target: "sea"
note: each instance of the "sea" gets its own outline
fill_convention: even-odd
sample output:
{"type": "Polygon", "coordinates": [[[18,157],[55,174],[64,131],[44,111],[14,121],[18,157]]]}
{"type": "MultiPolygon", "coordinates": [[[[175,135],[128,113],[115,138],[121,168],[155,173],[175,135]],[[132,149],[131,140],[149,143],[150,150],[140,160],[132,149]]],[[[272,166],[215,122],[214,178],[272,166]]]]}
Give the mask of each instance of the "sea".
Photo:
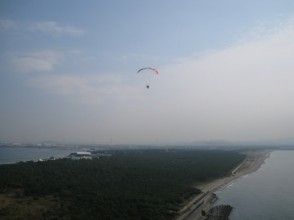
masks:
{"type": "Polygon", "coordinates": [[[31,161],[29,160],[37,161],[40,159],[46,159],[52,157],[58,158],[62,158],[69,155],[69,154],[78,150],[74,149],[65,148],[51,147],[11,147],[1,146],[0,149],[0,164],[7,164],[19,162],[24,161],[31,161]]]}
{"type": "Polygon", "coordinates": [[[288,150],[282,150],[280,151],[273,151],[270,156],[266,159],[264,164],[256,171],[252,173],[239,178],[224,188],[216,192],[218,198],[216,205],[221,204],[228,204],[234,207],[229,220],[290,220],[294,219],[294,151],[288,150]]]}

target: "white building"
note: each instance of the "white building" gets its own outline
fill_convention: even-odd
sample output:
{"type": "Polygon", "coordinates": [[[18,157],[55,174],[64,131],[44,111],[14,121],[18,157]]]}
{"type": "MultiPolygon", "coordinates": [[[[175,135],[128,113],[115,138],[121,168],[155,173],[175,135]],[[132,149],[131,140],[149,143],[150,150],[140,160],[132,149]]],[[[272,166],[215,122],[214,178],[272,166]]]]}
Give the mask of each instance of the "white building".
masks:
{"type": "Polygon", "coordinates": [[[72,153],[68,156],[69,158],[74,159],[92,159],[92,157],[91,152],[83,151],[79,151],[81,152],[72,153]]]}
{"type": "Polygon", "coordinates": [[[81,152],[77,152],[75,153],[79,156],[90,156],[91,154],[91,152],[83,151],[79,151],[81,152]]]}

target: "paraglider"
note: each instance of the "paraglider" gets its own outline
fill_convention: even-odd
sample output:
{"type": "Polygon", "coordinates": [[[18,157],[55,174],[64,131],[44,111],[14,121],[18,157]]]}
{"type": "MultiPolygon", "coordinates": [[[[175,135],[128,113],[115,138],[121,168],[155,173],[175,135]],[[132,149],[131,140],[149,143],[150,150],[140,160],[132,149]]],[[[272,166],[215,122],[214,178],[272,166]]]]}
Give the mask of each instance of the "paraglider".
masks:
{"type": "MultiPolygon", "coordinates": [[[[147,75],[147,72],[149,72],[148,74],[152,73],[154,76],[154,74],[157,75],[159,74],[159,71],[157,69],[150,67],[145,67],[140,69],[136,72],[138,73],[142,73],[141,72],[145,74],[145,70],[147,75]]],[[[149,82],[151,80],[149,80],[147,81],[146,82],[146,88],[149,89],[150,87],[149,82]]],[[[148,75],[148,77],[146,78],[150,79],[150,77],[154,77],[152,75],[148,75]]]]}

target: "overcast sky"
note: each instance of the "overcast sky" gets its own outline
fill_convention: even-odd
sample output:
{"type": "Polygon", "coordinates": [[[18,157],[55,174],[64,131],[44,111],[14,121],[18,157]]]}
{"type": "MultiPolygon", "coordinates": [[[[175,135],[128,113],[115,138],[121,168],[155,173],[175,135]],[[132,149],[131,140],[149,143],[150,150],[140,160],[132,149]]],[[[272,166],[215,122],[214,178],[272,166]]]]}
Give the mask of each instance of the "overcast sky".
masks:
{"type": "Polygon", "coordinates": [[[256,142],[286,142],[294,138],[294,1],[290,0],[230,0],[218,1],[208,0],[174,1],[169,0],[123,1],[50,1],[36,0],[27,1],[1,0],[0,8],[0,140],[27,142],[48,140],[66,142],[133,144],[175,143],[201,141],[223,140],[237,142],[251,141],[256,142]],[[146,76],[151,73],[136,74],[138,68],[149,66],[157,68],[161,73],[150,81],[150,89],[146,89],[146,76]]]}

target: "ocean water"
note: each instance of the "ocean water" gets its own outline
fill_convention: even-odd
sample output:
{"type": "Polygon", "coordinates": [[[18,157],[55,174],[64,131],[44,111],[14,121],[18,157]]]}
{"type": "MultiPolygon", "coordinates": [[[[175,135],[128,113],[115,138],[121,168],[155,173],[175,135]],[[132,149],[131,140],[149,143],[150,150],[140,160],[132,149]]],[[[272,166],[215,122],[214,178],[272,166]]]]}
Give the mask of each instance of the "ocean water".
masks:
{"type": "Polygon", "coordinates": [[[75,151],[75,150],[71,149],[57,148],[53,148],[23,147],[0,147],[0,164],[5,164],[18,162],[22,161],[26,161],[33,160],[35,161],[39,159],[43,159],[47,158],[52,157],[52,156],[57,158],[64,157],[75,151]]]}
{"type": "Polygon", "coordinates": [[[234,207],[234,208],[230,216],[230,220],[288,220],[294,219],[294,151],[274,151],[261,167],[260,169],[255,172],[242,177],[238,179],[223,189],[217,192],[216,193],[219,198],[216,204],[228,204],[234,207]]]}

